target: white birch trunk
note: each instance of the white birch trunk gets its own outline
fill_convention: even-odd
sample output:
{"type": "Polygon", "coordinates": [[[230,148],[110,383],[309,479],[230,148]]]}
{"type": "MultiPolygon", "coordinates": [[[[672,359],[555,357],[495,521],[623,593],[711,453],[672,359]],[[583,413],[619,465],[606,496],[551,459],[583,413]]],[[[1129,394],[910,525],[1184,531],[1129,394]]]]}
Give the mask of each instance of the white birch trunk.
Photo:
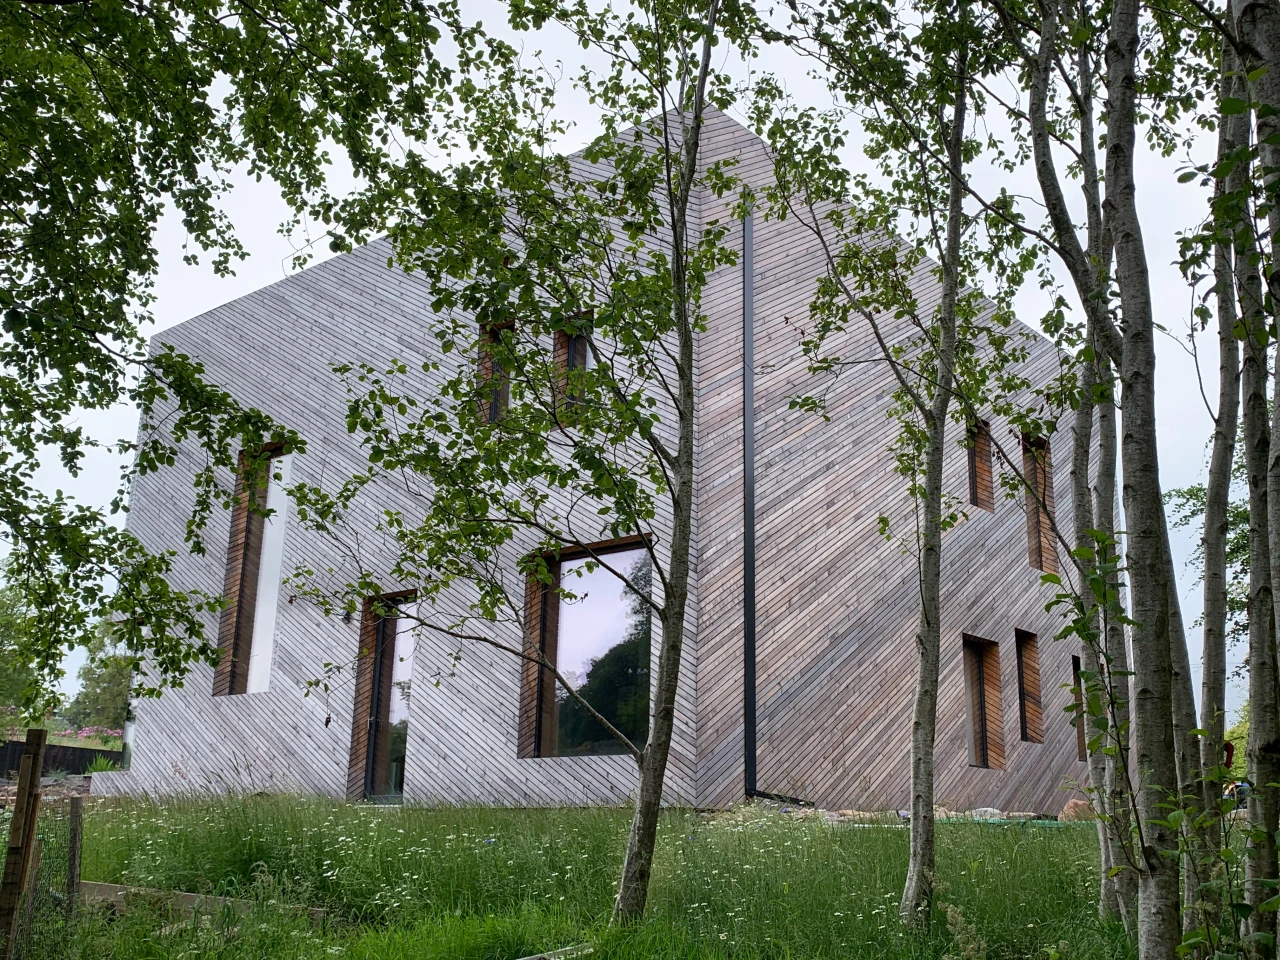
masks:
{"type": "Polygon", "coordinates": [[[712,0],[708,9],[701,57],[687,117],[683,115],[675,196],[670,198],[672,247],[670,269],[678,347],[676,396],[679,421],[677,447],[671,468],[673,519],[668,570],[661,617],[661,642],[648,741],[639,764],[639,785],[612,922],[619,924],[634,922],[643,915],[650,882],[663,787],[674,728],[676,696],[680,677],[690,568],[694,459],[694,325],[697,319],[686,268],[692,249],[688,221],[689,203],[697,174],[707,82],[719,8],[718,0],[712,0]]]}
{"type": "Polygon", "coordinates": [[[1174,960],[1180,942],[1178,836],[1167,820],[1167,804],[1178,788],[1172,721],[1173,689],[1169,612],[1174,590],[1168,578],[1165,519],[1159,478],[1156,436],[1154,328],[1147,261],[1137,205],[1133,164],[1136,140],[1136,79],[1140,5],[1138,0],[1115,0],[1107,46],[1107,88],[1110,108],[1107,115],[1106,210],[1114,241],[1117,284],[1123,317],[1122,383],[1124,504],[1128,531],[1127,551],[1133,626],[1134,678],[1131,754],[1136,771],[1139,845],[1138,948],[1141,960],[1174,960]]]}
{"type": "Polygon", "coordinates": [[[911,791],[909,863],[898,915],[908,929],[921,929],[929,923],[935,872],[934,763],[940,647],[940,591],[942,536],[942,472],[945,452],[947,419],[953,386],[960,248],[963,230],[963,145],[966,111],[967,51],[962,47],[957,66],[956,94],[948,140],[949,190],[945,251],[942,261],[943,287],[938,315],[939,341],[937,345],[936,381],[931,403],[926,411],[927,441],[920,560],[921,609],[917,638],[917,681],[911,733],[911,791]]]}

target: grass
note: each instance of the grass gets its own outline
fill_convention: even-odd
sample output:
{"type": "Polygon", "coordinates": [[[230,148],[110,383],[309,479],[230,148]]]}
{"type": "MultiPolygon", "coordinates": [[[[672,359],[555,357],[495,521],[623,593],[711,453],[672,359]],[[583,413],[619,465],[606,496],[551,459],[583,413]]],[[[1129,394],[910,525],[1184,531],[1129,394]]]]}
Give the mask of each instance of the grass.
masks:
{"type": "MultiPolygon", "coordinates": [[[[49,729],[47,736],[47,744],[109,751],[118,751],[122,749],[123,743],[121,737],[93,736],[62,736],[49,729]]],[[[6,739],[21,742],[25,741],[27,727],[6,727],[4,732],[6,739]]]]}
{"type": "Polygon", "coordinates": [[[215,923],[158,935],[166,921],[139,908],[118,919],[94,914],[47,959],[184,957],[397,960],[437,958],[514,958],[589,939],[603,958],[932,958],[959,954],[978,937],[990,959],[1034,957],[1129,958],[1122,932],[1100,924],[1095,911],[1096,835],[1091,825],[944,823],[939,830],[940,900],[958,907],[970,931],[957,938],[941,916],[924,938],[904,936],[896,921],[896,904],[905,870],[907,831],[893,825],[831,825],[753,806],[714,816],[674,811],[663,817],[648,915],[643,923],[626,930],[608,930],[607,921],[628,827],[628,811],[372,808],[311,799],[258,797],[154,803],[98,802],[86,815],[85,879],[246,897],[259,903],[259,913],[232,928],[215,923]],[[274,906],[282,902],[326,907],[332,920],[322,933],[274,906]]]}

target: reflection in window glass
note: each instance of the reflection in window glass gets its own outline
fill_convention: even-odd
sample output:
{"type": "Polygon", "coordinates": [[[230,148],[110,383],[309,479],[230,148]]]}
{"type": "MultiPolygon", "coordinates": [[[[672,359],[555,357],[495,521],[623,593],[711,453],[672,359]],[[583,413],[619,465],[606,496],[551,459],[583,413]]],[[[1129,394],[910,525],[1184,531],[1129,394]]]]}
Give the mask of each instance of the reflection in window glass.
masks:
{"type": "MultiPolygon", "coordinates": [[[[578,599],[560,601],[555,659],[558,669],[589,704],[638,746],[642,746],[647,738],[649,717],[651,618],[646,599],[651,587],[651,566],[647,551],[638,549],[607,555],[608,564],[625,572],[646,600],[626,589],[614,574],[600,567],[587,573],[586,560],[566,562],[561,566],[561,584],[578,599]]],[[[554,756],[622,754],[626,749],[560,685],[556,685],[554,756]]]]}

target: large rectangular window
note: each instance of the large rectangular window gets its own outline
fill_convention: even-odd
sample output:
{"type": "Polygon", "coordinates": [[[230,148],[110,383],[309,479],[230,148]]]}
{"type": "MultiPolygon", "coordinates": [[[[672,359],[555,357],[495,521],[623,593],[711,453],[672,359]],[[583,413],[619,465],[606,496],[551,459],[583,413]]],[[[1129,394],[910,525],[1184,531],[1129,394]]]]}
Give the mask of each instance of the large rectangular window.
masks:
{"type": "MultiPolygon", "coordinates": [[[[576,596],[571,600],[561,597],[554,588],[529,577],[526,601],[526,644],[542,653],[590,706],[640,748],[648,736],[650,697],[651,610],[646,598],[651,586],[650,555],[639,541],[629,540],[593,546],[591,551],[629,579],[640,593],[632,593],[614,573],[598,565],[594,570],[588,554],[564,552],[551,566],[555,583],[576,596]]],[[[551,671],[526,660],[522,688],[518,755],[522,757],[584,756],[626,753],[625,749],[586,708],[559,683],[551,671]]]]}
{"type": "Polygon", "coordinates": [[[348,795],[349,799],[396,800],[403,796],[415,639],[413,631],[415,620],[400,613],[415,596],[410,592],[370,598],[364,604],[356,669],[352,733],[348,777],[348,795]]]}
{"type": "Polygon", "coordinates": [[[1054,488],[1051,450],[1048,438],[1024,435],[1022,439],[1023,473],[1026,484],[1026,509],[1028,540],[1028,554],[1030,565],[1047,573],[1058,573],[1058,561],[1052,520],[1054,515],[1054,488]]]}
{"type": "Polygon", "coordinates": [[[968,433],[968,455],[970,503],[979,508],[988,511],[994,511],[993,448],[989,425],[986,421],[977,421],[970,426],[968,433]]]}
{"type": "Polygon", "coordinates": [[[254,471],[251,478],[246,454],[240,454],[224,579],[224,596],[227,602],[218,625],[220,658],[215,673],[213,692],[215,696],[265,692],[269,687],[275,627],[280,590],[288,501],[286,491],[292,459],[277,448],[266,451],[266,466],[254,471]]]}
{"type": "Polygon", "coordinates": [[[1087,759],[1087,751],[1086,716],[1084,694],[1081,672],[1081,661],[1079,657],[1072,655],[1072,663],[1074,708],[1072,714],[1072,723],[1075,728],[1078,760],[1083,761],[1087,759]]]}
{"type": "Polygon", "coordinates": [[[1003,723],[998,645],[983,639],[966,635],[963,639],[964,674],[969,720],[969,761],[972,766],[997,769],[1004,769],[1003,723]]]}
{"type": "Polygon", "coordinates": [[[1021,741],[1039,744],[1043,742],[1043,724],[1037,635],[1017,629],[1015,636],[1020,716],[1021,741]]]}

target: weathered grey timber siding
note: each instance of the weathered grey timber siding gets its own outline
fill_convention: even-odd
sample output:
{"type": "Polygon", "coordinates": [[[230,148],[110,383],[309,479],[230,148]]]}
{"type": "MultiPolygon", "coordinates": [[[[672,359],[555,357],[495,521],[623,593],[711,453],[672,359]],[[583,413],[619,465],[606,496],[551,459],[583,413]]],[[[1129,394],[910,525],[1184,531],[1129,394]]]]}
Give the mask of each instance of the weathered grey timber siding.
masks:
{"type": "MultiPolygon", "coordinates": [[[[909,738],[916,660],[914,641],[919,606],[909,498],[887,450],[897,429],[887,418],[895,380],[885,364],[858,365],[839,375],[811,376],[799,349],[814,283],[823,270],[822,253],[812,233],[793,219],[755,226],[755,391],[757,611],[758,790],[810,800],[829,808],[900,808],[908,805],[909,738]],[[788,408],[790,396],[824,393],[830,420],[788,408]],[[891,517],[896,539],[888,542],[877,533],[880,515],[891,517]]],[[[1068,719],[1071,643],[1052,641],[1062,622],[1044,609],[1052,594],[1028,563],[1023,500],[998,497],[994,514],[976,509],[944,538],[942,663],[937,751],[938,802],[958,810],[980,805],[1056,812],[1064,804],[1063,779],[1083,777],[1068,719]],[[961,644],[964,632],[999,643],[1006,753],[1004,771],[968,766],[961,644]],[[1046,742],[1019,742],[1014,629],[1039,635],[1046,742]]],[[[711,321],[700,342],[699,429],[700,588],[697,793],[700,806],[721,806],[742,797],[742,415],[741,277],[736,267],[715,273],[704,298],[711,321]]],[[[760,186],[772,175],[764,144],[734,123],[716,123],[709,140],[739,158],[735,172],[760,186]]],[[[1069,432],[1054,437],[1056,496],[1060,529],[1070,529],[1069,432]]],[[[948,453],[945,489],[965,503],[968,491],[966,454],[957,444],[948,453]]],[[[1057,363],[1052,344],[1033,334],[1030,369],[1033,382],[1044,383],[1054,374],[1057,363]]],[[[871,360],[880,354],[865,325],[831,345],[845,356],[871,360]]],[[[924,311],[935,305],[940,285],[925,268],[912,280],[924,311]]],[[[1019,438],[992,419],[993,436],[1019,462],[1019,438]]],[[[885,320],[890,338],[907,331],[885,320]]]]}
{"type": "MultiPolygon", "coordinates": [[[[157,338],[203,360],[211,380],[305,434],[309,448],[293,462],[292,482],[334,483],[362,468],[360,447],[344,428],[345,393],[329,365],[339,362],[385,363],[396,357],[418,368],[434,341],[423,334],[429,299],[422,280],[387,267],[388,246],[380,242],[317,266],[181,325],[157,338]]],[[[133,769],[101,780],[100,791],[165,793],[177,790],[295,790],[345,796],[354,676],[349,669],[330,695],[303,697],[305,681],[320,676],[325,662],[348,663],[356,654],[359,623],[324,617],[305,601],[286,602],[279,609],[269,692],[214,698],[211,668],[197,668],[183,689],[138,704],[133,769]]],[[[626,757],[516,759],[519,666],[515,658],[483,646],[468,645],[453,673],[434,688],[430,676],[451,667],[452,646],[424,632],[418,637],[405,790],[407,799],[423,803],[588,804],[625,802],[635,783],[634,764],[626,757]]],[[[196,467],[195,453],[185,450],[186,461],[136,483],[129,527],[153,548],[180,547],[183,524],[193,502],[190,481],[196,467]]],[[[208,531],[208,555],[199,558],[178,550],[177,585],[220,593],[229,517],[219,513],[208,531]]],[[[342,563],[333,544],[291,522],[285,540],[284,572],[304,563],[319,572],[342,563]]],[[[667,795],[671,802],[691,802],[692,710],[684,707],[673,748],[667,795]]],[[[349,525],[372,532],[378,509],[401,505],[392,486],[385,485],[377,503],[365,502],[349,525]]],[[[378,557],[379,544],[364,540],[365,555],[378,557]]],[[[374,568],[390,564],[389,551],[374,568]]]]}
{"type": "MultiPolygon", "coordinates": [[[[801,224],[757,219],[755,235],[759,789],[835,806],[898,807],[906,805],[917,598],[914,561],[902,549],[910,537],[910,502],[887,451],[896,427],[886,418],[894,381],[884,365],[859,365],[835,380],[810,376],[798,348],[815,280],[822,270],[821,253],[801,224]],[[829,420],[787,408],[790,395],[828,388],[829,420]],[[885,541],[876,531],[880,514],[891,516],[900,539],[885,541]]],[[[1059,623],[1043,610],[1049,594],[1028,562],[1022,500],[998,499],[994,514],[978,510],[944,538],[943,648],[938,751],[938,799],[945,805],[1051,810],[1062,806],[1062,778],[1083,776],[1065,715],[1072,648],[1051,641],[1059,623]],[[960,634],[974,634],[1000,644],[1006,762],[1003,772],[968,767],[960,634]],[[1018,742],[1014,628],[1039,635],[1045,744],[1018,742]]],[[[192,320],[157,338],[202,359],[214,381],[305,434],[309,452],[294,459],[292,482],[334,482],[361,468],[360,448],[344,429],[345,396],[330,363],[403,359],[414,368],[431,345],[423,330],[429,307],[424,282],[386,266],[388,246],[376,242],[192,320]]],[[[742,643],[742,410],[741,269],[728,265],[712,273],[702,303],[709,319],[696,348],[697,416],[694,563],[666,801],[710,807],[735,803],[743,794],[742,643]]],[[[95,790],[295,790],[344,796],[353,707],[351,675],[327,697],[303,697],[302,686],[326,662],[348,662],[355,654],[360,623],[327,619],[303,601],[280,604],[269,693],[212,698],[212,669],[199,668],[184,688],[139,704],[132,771],[95,778],[95,790]]],[[[624,757],[515,759],[520,666],[503,653],[469,645],[454,675],[434,689],[428,677],[447,663],[451,646],[421,635],[416,656],[406,780],[406,799],[424,803],[577,804],[622,802],[634,787],[634,766],[624,757]]],[[[188,556],[181,546],[197,455],[188,449],[179,465],[136,482],[130,526],[151,547],[178,549],[177,585],[220,593],[228,517],[215,516],[205,557],[188,556]]],[[[706,161],[734,155],[739,173],[758,186],[772,173],[762,143],[730,118],[712,112],[706,131],[706,161]]],[[[283,569],[303,563],[319,571],[339,562],[332,544],[289,524],[283,569]]],[[[1054,443],[1059,524],[1069,530],[1069,435],[1054,443]]],[[[963,499],[968,483],[963,450],[949,453],[947,489],[963,499]]],[[[837,347],[848,355],[876,356],[867,330],[850,330],[837,347]]],[[[1036,340],[1033,366],[1038,383],[1051,376],[1055,360],[1049,343],[1036,340]]],[[[354,520],[372,530],[376,508],[398,502],[390,490],[354,520]]],[[[698,197],[698,217],[728,219],[719,201],[698,197]]],[[[937,282],[923,269],[915,280],[926,310],[937,282]]],[[[1006,426],[992,421],[993,437],[1016,451],[1006,426]]],[[[654,529],[661,539],[669,520],[661,516],[654,529]]]]}

